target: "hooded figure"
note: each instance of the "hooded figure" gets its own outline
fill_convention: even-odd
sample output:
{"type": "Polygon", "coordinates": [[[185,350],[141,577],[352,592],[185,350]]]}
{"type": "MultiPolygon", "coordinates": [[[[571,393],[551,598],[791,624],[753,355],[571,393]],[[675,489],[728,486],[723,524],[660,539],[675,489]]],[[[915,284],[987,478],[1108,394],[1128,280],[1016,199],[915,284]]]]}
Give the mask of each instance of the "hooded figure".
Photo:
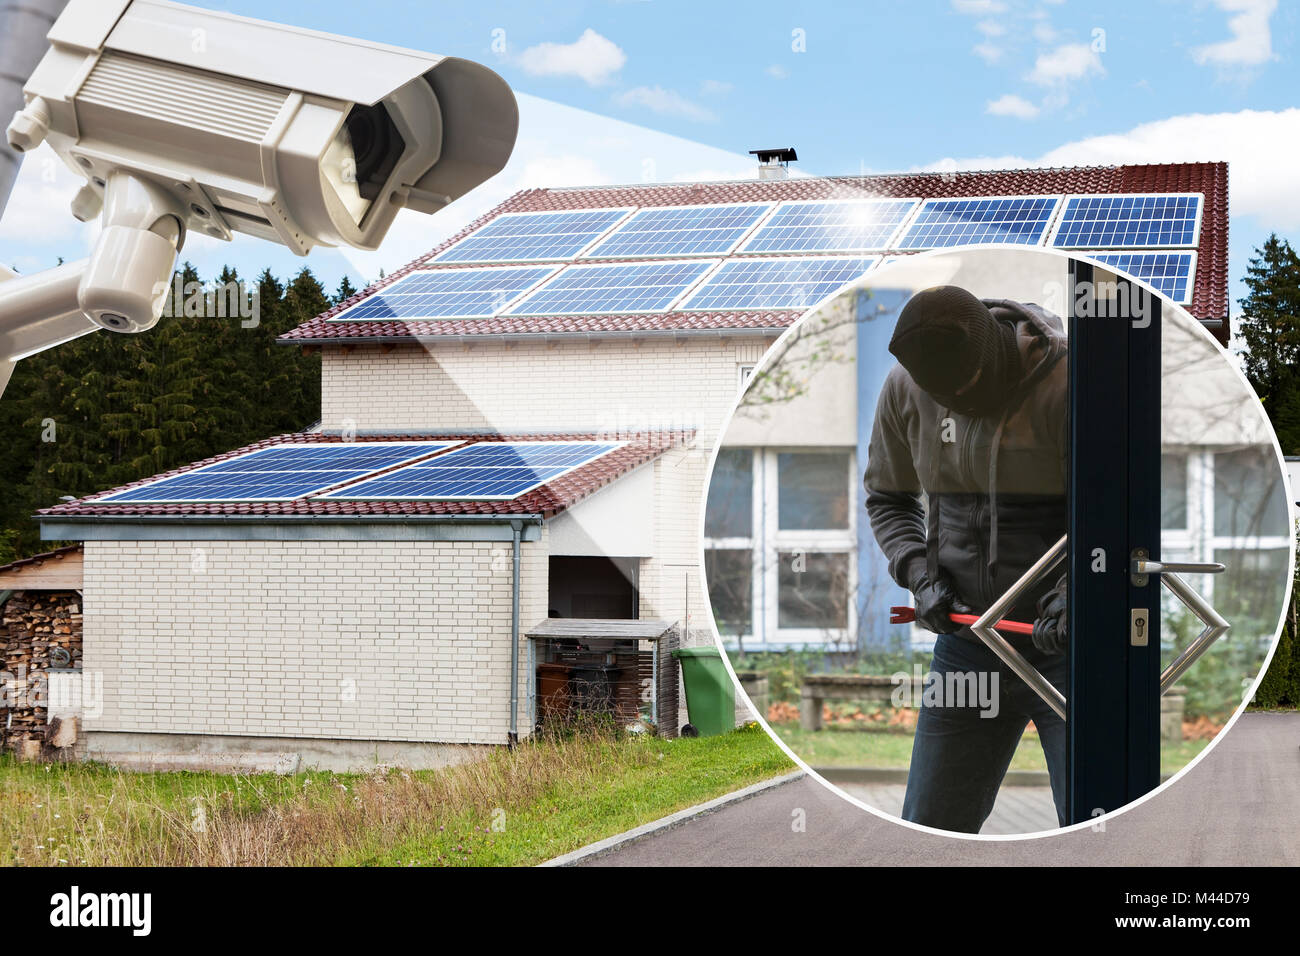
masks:
{"type": "MultiPolygon", "coordinates": [[[[1005,770],[1029,720],[1037,726],[1047,761],[1060,823],[1066,823],[1066,724],[965,627],[952,622],[950,613],[982,613],[1066,532],[1067,350],[1061,320],[1036,305],[977,297],[958,287],[942,286],[915,293],[901,312],[889,348],[900,363],[887,376],[878,399],[864,480],[868,518],[895,580],[914,594],[917,621],[938,635],[930,670],[950,686],[949,675],[982,675],[998,681],[996,708],[980,711],[961,701],[926,702],[919,716],[902,816],[910,821],[955,831],[978,832],[992,809],[1005,770]]],[[[1042,582],[1024,594],[1005,617],[1034,623],[1033,638],[1004,634],[1059,690],[1065,684],[1065,575],[1055,582],[1042,582]]]]}
{"type": "MultiPolygon", "coordinates": [[[[895,580],[918,597],[918,620],[937,633],[958,632],[974,641],[969,629],[951,624],[943,607],[937,616],[921,606],[931,597],[961,605],[951,610],[983,612],[1066,532],[1066,342],[1060,319],[1035,305],[1005,300],[981,300],[962,288],[943,285],[916,293],[902,309],[889,348],[901,363],[890,372],[879,397],[864,479],[868,517],[895,580]]],[[[1007,618],[1034,621],[1039,600],[1063,588],[1063,580],[1040,584],[1021,597],[1007,618]]],[[[1062,652],[1064,620],[1050,619],[1035,635],[1035,644],[1048,652],[1062,652]]]]}

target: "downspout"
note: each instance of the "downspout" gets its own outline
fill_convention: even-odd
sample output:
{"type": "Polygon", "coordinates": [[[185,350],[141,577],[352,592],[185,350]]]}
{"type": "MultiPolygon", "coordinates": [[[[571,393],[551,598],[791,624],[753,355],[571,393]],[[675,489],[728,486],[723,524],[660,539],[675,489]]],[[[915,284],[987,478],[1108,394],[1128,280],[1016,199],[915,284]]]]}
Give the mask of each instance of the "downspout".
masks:
{"type": "Polygon", "coordinates": [[[521,541],[523,522],[519,520],[512,520],[512,607],[511,630],[510,707],[510,728],[508,738],[509,747],[514,748],[518,742],[518,701],[519,657],[520,579],[521,541]]]}

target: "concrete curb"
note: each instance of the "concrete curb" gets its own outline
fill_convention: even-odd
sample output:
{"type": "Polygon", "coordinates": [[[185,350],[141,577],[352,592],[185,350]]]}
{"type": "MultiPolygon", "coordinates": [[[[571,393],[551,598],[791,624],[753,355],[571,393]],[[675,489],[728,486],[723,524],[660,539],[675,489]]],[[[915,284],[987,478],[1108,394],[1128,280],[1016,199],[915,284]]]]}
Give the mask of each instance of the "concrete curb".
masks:
{"type": "Polygon", "coordinates": [[[742,801],[765,791],[805,777],[805,771],[800,770],[749,786],[698,805],[684,809],[675,813],[538,864],[539,867],[566,867],[606,853],[734,803],[742,801]]]}

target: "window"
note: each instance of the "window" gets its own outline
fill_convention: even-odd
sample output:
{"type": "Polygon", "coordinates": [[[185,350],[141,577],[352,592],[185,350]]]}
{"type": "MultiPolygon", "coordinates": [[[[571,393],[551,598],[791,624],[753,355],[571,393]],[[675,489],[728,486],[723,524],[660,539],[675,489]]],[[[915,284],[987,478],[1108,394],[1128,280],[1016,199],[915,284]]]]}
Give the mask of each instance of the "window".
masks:
{"type": "Polygon", "coordinates": [[[848,625],[849,579],[850,553],[808,553],[796,551],[779,553],[778,577],[779,593],[778,626],[784,628],[846,629],[848,625]]]}
{"type": "Polygon", "coordinates": [[[1288,527],[1288,511],[1284,488],[1274,455],[1269,448],[1255,447],[1242,450],[1214,454],[1214,536],[1250,537],[1269,536],[1277,533],[1275,529],[1288,527]]]}
{"type": "Polygon", "coordinates": [[[753,450],[746,448],[721,448],[717,456],[709,486],[705,520],[705,537],[710,538],[749,538],[752,534],[753,450]]]}
{"type": "Polygon", "coordinates": [[[752,364],[742,364],[738,366],[738,387],[743,390],[747,384],[750,378],[755,370],[756,366],[752,364]]]}
{"type": "Polygon", "coordinates": [[[850,449],[811,450],[723,448],[716,459],[705,515],[705,568],[715,621],[724,641],[753,647],[825,646],[851,639],[856,627],[855,591],[857,552],[855,508],[857,477],[854,452],[850,449]]]}
{"type": "Polygon", "coordinates": [[[1182,454],[1161,454],[1161,528],[1165,530],[1182,530],[1188,528],[1188,457],[1182,454]]]}
{"type": "Polygon", "coordinates": [[[752,627],[752,601],[753,579],[752,551],[746,549],[710,549],[705,551],[705,566],[709,597],[716,626],[723,639],[749,633],[752,627]]]}
{"type": "Polygon", "coordinates": [[[796,452],[778,454],[778,482],[779,486],[778,525],[781,530],[813,530],[844,529],[848,527],[849,489],[845,480],[845,456],[841,453],[820,453],[796,452]]]}

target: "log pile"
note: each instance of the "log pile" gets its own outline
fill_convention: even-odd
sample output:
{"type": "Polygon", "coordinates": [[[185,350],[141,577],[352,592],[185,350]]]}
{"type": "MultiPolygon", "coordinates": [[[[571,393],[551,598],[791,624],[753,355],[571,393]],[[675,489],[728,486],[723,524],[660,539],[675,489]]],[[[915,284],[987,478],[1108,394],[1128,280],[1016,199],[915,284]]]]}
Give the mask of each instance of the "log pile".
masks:
{"type": "Polygon", "coordinates": [[[34,756],[46,743],[50,729],[45,706],[49,668],[80,670],[82,654],[82,620],[81,597],[74,591],[15,591],[0,610],[0,699],[0,752],[11,751],[23,756],[34,756]]]}

